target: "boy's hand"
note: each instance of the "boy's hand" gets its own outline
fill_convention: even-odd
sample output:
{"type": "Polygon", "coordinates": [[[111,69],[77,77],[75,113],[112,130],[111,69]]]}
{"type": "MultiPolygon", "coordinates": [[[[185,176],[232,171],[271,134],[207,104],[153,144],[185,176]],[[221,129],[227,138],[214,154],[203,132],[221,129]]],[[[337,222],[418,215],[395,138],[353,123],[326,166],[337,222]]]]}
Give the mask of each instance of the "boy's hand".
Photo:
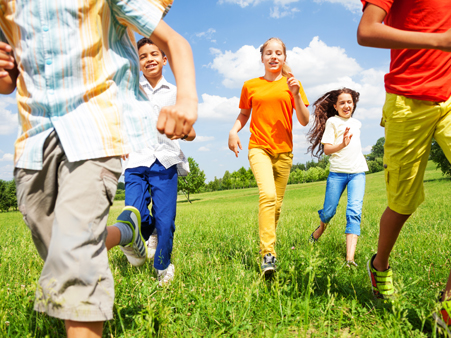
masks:
{"type": "Polygon", "coordinates": [[[300,85],[298,80],[294,77],[293,73],[290,72],[288,73],[290,77],[287,80],[287,82],[289,89],[294,96],[298,95],[300,90],[300,85]]]}
{"type": "Polygon", "coordinates": [[[6,69],[10,70],[14,69],[15,65],[14,62],[14,58],[11,56],[12,50],[11,46],[3,42],[0,42],[0,78],[4,78],[10,74],[6,71],[6,69]]]}
{"type": "Polygon", "coordinates": [[[179,138],[190,133],[193,125],[197,118],[197,100],[183,99],[177,98],[176,104],[172,106],[165,106],[160,111],[157,123],[157,128],[160,133],[164,134],[170,138],[174,137],[179,138]]]}

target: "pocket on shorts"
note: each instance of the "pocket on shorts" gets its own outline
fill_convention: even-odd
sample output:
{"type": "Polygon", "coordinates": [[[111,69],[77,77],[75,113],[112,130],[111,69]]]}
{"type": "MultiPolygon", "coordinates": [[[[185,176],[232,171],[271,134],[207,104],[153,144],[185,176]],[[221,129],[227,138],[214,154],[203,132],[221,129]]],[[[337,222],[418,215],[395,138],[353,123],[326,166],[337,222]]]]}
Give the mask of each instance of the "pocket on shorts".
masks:
{"type": "Polygon", "coordinates": [[[116,193],[118,181],[113,178],[113,177],[104,175],[102,178],[105,190],[105,193],[111,207],[112,203],[113,205],[115,195],[116,193]]]}
{"type": "Polygon", "coordinates": [[[26,183],[31,180],[33,176],[37,173],[37,170],[24,169],[20,168],[15,168],[14,171],[14,179],[16,183],[16,185],[22,183],[26,183]]]}

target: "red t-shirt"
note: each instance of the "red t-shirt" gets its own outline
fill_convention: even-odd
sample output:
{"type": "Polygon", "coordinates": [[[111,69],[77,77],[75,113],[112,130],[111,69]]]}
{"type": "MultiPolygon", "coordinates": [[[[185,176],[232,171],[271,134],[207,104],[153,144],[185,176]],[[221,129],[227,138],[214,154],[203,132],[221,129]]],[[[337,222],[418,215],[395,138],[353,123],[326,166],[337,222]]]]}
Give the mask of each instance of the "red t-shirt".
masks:
{"type": "MultiPolygon", "coordinates": [[[[287,84],[287,78],[283,77],[276,81],[267,81],[262,76],[245,82],[242,89],[239,107],[241,109],[252,109],[251,121],[250,125],[251,137],[249,143],[249,149],[256,148],[262,148],[273,154],[291,152],[293,147],[292,134],[292,119],[294,104],[294,98],[287,84]]],[[[301,84],[300,91],[301,97],[305,105],[310,105],[301,84]]]]}
{"type": "MultiPolygon", "coordinates": [[[[429,49],[414,50],[410,49],[391,50],[390,72],[385,75],[385,87],[387,92],[396,94],[416,99],[441,102],[447,100],[451,95],[451,53],[429,49]]],[[[362,0],[364,8],[368,2],[381,8],[387,13],[384,24],[401,30],[434,33],[442,33],[451,28],[451,1],[443,0],[362,0]]]]}

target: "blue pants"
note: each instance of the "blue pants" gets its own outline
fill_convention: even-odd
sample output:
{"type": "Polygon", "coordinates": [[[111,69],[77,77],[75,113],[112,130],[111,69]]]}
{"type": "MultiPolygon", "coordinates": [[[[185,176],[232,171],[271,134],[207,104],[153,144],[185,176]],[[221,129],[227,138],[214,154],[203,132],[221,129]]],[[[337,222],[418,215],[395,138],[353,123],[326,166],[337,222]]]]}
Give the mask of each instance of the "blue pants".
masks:
{"type": "Polygon", "coordinates": [[[362,208],[365,186],[365,173],[350,174],[330,172],[327,180],[326,193],[323,209],[318,211],[321,221],[326,224],[329,223],[335,214],[341,196],[347,185],[347,201],[346,220],[347,222],[345,234],[351,234],[360,235],[360,228],[362,208]]]}
{"type": "Polygon", "coordinates": [[[126,169],[125,174],[125,206],[133,206],[140,211],[141,217],[142,235],[146,241],[156,228],[158,236],[158,244],[155,255],[154,263],[154,267],[159,270],[164,270],[169,266],[173,245],[173,238],[175,230],[175,225],[177,194],[177,186],[178,178],[176,164],[167,169],[157,160],[149,167],[141,167],[126,169]],[[148,207],[152,200],[152,215],[150,215],[148,207]]]}

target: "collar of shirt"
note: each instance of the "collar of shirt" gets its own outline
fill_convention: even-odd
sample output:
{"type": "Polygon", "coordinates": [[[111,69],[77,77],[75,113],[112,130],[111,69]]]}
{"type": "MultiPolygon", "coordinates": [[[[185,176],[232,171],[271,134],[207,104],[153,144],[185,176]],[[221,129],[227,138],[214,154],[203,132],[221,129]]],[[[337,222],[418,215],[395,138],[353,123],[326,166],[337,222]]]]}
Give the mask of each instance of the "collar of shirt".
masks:
{"type": "Polygon", "coordinates": [[[156,92],[160,90],[162,88],[170,89],[171,88],[171,84],[165,80],[164,75],[157,84],[155,88],[153,88],[149,82],[144,76],[145,75],[141,75],[140,78],[139,82],[142,87],[146,89],[146,91],[148,90],[152,92],[156,92]]]}

